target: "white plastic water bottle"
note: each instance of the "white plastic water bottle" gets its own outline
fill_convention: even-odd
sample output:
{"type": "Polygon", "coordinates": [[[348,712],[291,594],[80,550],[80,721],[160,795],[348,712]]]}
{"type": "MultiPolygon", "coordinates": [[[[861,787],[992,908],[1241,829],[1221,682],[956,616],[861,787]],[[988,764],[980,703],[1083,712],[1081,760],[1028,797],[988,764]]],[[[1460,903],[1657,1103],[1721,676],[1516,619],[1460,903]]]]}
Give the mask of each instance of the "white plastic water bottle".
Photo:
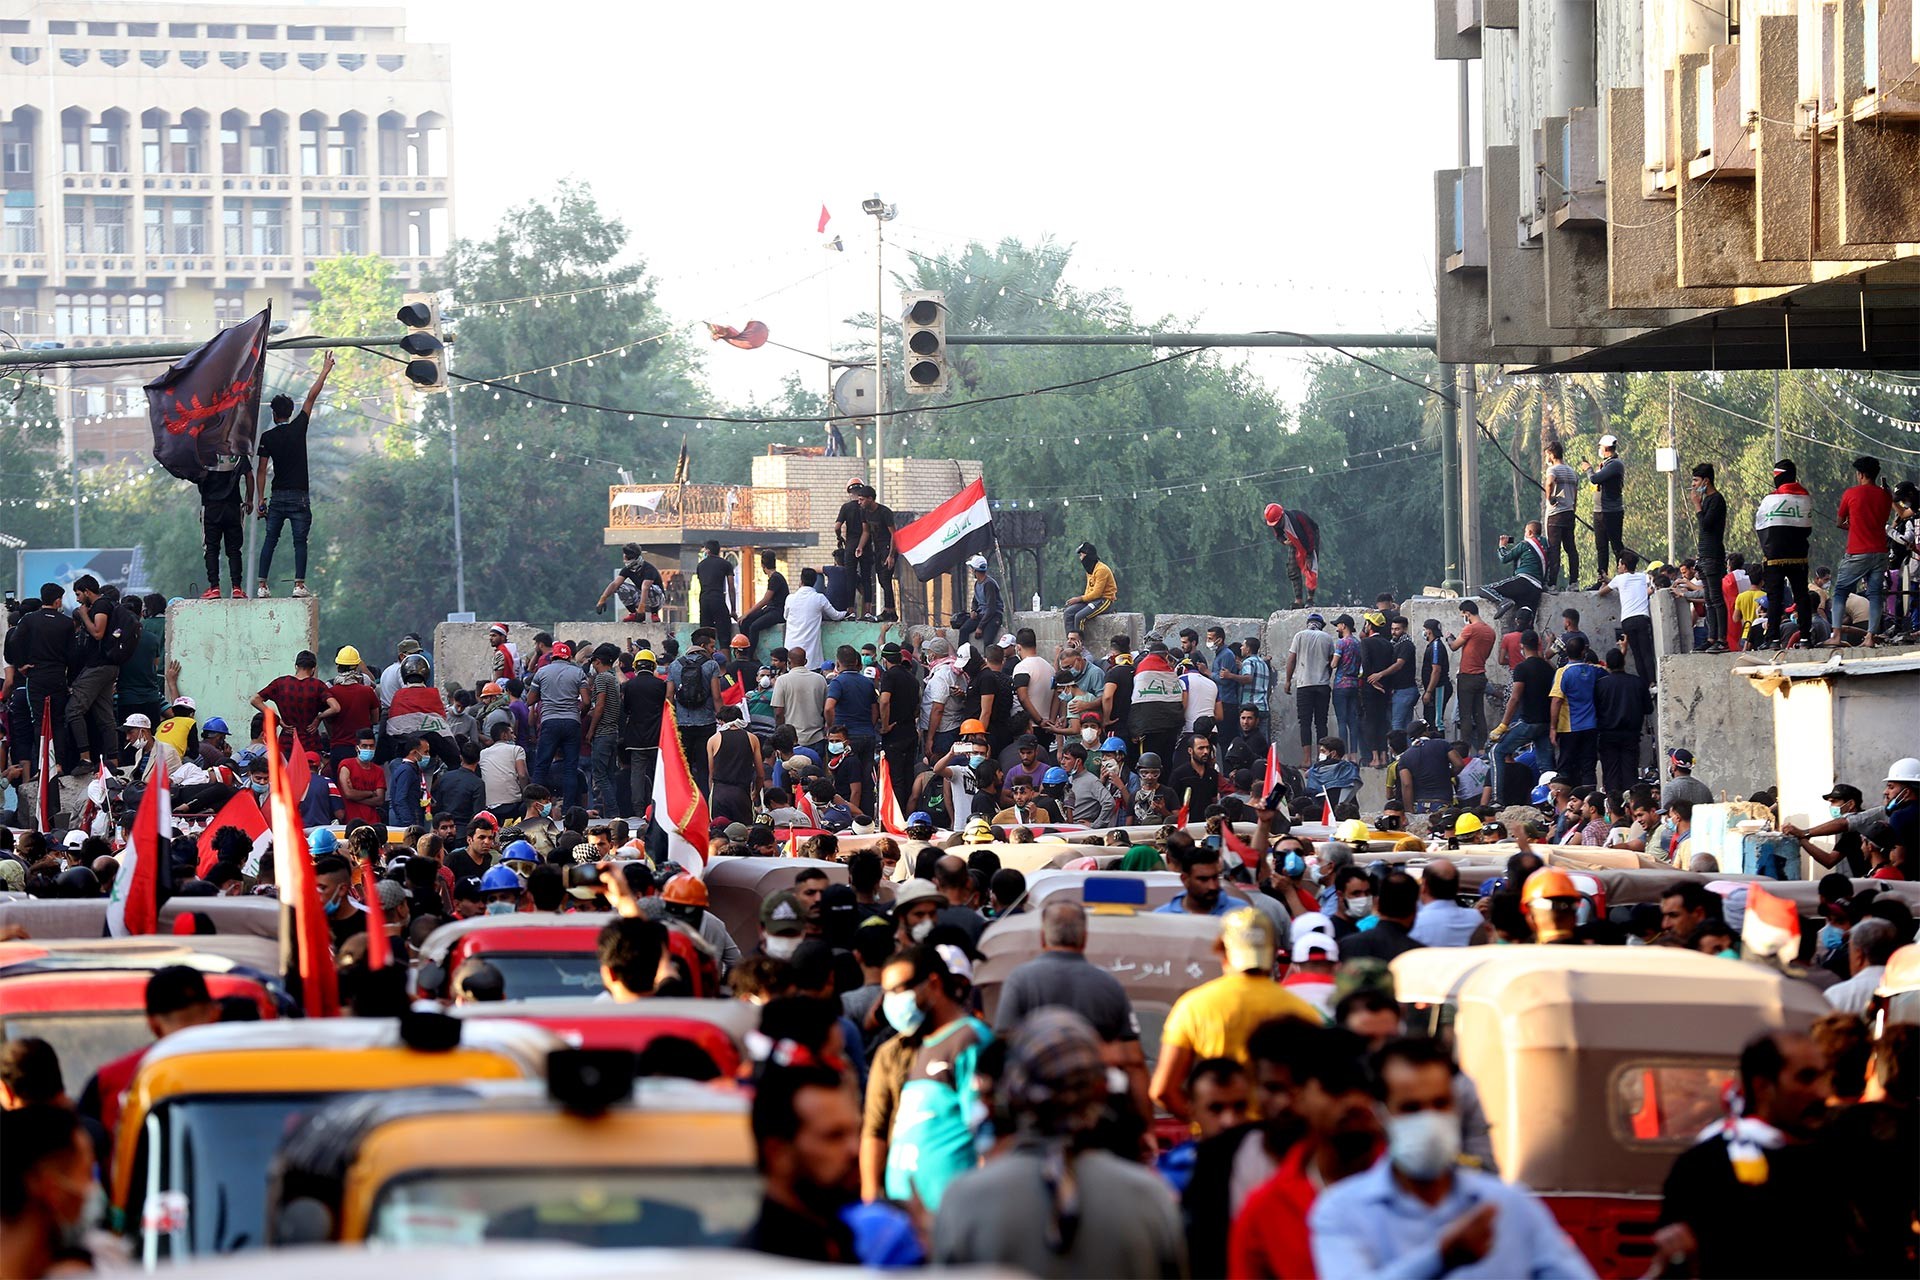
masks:
{"type": "Polygon", "coordinates": [[[1036,613],[1041,611],[1042,605],[1040,593],[1036,592],[1032,595],[1031,607],[1031,611],[1036,613]]]}

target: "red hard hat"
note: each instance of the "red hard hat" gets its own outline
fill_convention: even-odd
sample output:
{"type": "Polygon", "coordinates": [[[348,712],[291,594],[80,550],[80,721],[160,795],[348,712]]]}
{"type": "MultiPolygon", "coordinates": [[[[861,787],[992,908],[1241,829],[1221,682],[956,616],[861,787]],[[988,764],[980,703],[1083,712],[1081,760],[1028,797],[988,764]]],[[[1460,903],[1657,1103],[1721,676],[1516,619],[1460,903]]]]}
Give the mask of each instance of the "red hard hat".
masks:
{"type": "Polygon", "coordinates": [[[1277,503],[1269,503],[1265,509],[1264,515],[1265,523],[1270,526],[1278,525],[1284,513],[1281,505],[1277,503]]]}
{"type": "Polygon", "coordinates": [[[661,893],[666,902],[705,907],[709,905],[709,894],[702,880],[690,874],[683,873],[670,880],[661,893]]]}

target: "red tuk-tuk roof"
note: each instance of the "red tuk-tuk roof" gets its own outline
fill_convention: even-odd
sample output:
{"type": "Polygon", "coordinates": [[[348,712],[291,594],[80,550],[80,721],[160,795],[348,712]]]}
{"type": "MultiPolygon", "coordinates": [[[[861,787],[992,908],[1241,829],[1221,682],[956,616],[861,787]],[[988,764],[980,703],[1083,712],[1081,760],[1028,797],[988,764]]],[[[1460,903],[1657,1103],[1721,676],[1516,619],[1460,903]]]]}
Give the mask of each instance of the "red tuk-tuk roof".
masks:
{"type": "MultiPolygon", "coordinates": [[[[152,972],[139,969],[24,973],[0,977],[0,1018],[29,1014],[122,1013],[145,1013],[145,991],[152,972]]],[[[242,973],[207,973],[205,977],[210,995],[217,1000],[232,996],[247,997],[256,1007],[262,1020],[278,1016],[272,996],[257,979],[242,973]]]]}
{"type": "Polygon", "coordinates": [[[600,934],[605,923],[614,917],[602,914],[593,917],[596,923],[573,926],[546,926],[523,929],[499,927],[467,934],[456,941],[447,958],[449,972],[468,958],[498,953],[589,954],[596,951],[600,934]]]}

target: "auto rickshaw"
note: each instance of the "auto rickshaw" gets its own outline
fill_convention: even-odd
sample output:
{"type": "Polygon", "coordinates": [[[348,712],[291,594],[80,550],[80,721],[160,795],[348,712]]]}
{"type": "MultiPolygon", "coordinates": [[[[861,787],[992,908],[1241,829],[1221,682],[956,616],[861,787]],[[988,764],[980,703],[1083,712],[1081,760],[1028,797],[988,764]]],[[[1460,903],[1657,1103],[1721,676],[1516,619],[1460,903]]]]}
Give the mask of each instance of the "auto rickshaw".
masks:
{"type": "Polygon", "coordinates": [[[1805,1030],[1830,1009],[1818,990],[1766,967],[1672,948],[1513,946],[1464,949],[1493,953],[1462,971],[1452,990],[1453,1037],[1460,1069],[1474,1081],[1491,1126],[1496,1161],[1503,1177],[1532,1188],[1602,1276],[1641,1276],[1648,1268],[1663,1185],[1675,1156],[1695,1143],[1702,1129],[1723,1115],[1723,1090],[1735,1077],[1739,1052],[1754,1035],[1767,1030],[1805,1030]]]}
{"type": "Polygon", "coordinates": [[[137,1050],[152,1040],[145,1007],[146,986],[154,970],[182,964],[204,972],[210,995],[217,1000],[233,997],[249,1001],[260,1019],[274,1018],[292,1010],[278,975],[278,947],[270,941],[249,936],[174,938],[159,936],[117,939],[18,941],[0,943],[0,1041],[37,1037],[53,1045],[68,1084],[76,1088],[105,1064],[137,1050]]]}
{"type": "MultiPolygon", "coordinates": [[[[0,900],[0,932],[13,925],[24,929],[28,937],[35,940],[70,938],[98,940],[107,936],[106,915],[107,899],[43,899],[12,895],[0,900]]],[[[159,934],[170,935],[176,918],[185,913],[203,914],[213,923],[217,936],[242,934],[278,940],[280,925],[280,905],[276,899],[253,896],[175,898],[162,905],[158,910],[159,934]]]]}
{"type": "Polygon", "coordinates": [[[583,1053],[557,1054],[546,1087],[530,1082],[473,1084],[366,1096],[334,1103],[317,1111],[289,1135],[274,1163],[268,1190],[268,1243],[365,1242],[391,1248],[536,1240],[602,1247],[722,1247],[736,1242],[757,1213],[760,1191],[745,1094],[677,1079],[632,1079],[630,1054],[583,1053]],[[567,1059],[591,1059],[592,1071],[567,1070],[567,1059]]]}
{"type": "Polygon", "coordinates": [[[144,1261],[256,1249],[262,1242],[264,1182],[270,1160],[282,1138],[303,1114],[339,1096],[469,1080],[539,1078],[560,1038],[545,1029],[502,1019],[462,1023],[429,1014],[402,1019],[338,1018],[214,1024],[181,1030],[156,1043],[145,1057],[126,1096],[115,1138],[109,1191],[115,1222],[139,1240],[144,1261]]]}
{"type": "Polygon", "coordinates": [[[599,934],[611,915],[604,913],[517,912],[509,915],[475,917],[447,922],[432,931],[419,947],[420,969],[414,973],[416,990],[443,991],[446,979],[470,958],[483,959],[502,973],[506,995],[513,999],[597,995],[603,990],[597,955],[599,934]]]}
{"type": "Polygon", "coordinates": [[[511,1019],[547,1028],[575,1049],[620,1049],[637,1053],[660,1038],[675,1037],[691,1041],[712,1058],[722,1077],[736,1077],[747,1055],[747,1038],[757,1027],[759,1010],[744,1001],[663,997],[628,1003],[574,997],[465,1003],[448,1011],[463,1020],[511,1019]]]}
{"type": "Polygon", "coordinates": [[[1153,911],[1182,892],[1180,874],[1171,871],[1151,872],[1132,872],[1069,870],[1062,868],[1036,871],[1028,875],[1026,905],[1028,911],[1035,912],[1054,894],[1064,894],[1075,900],[1086,900],[1086,884],[1091,877],[1105,882],[1134,881],[1144,886],[1144,900],[1139,908],[1143,911],[1153,911]]]}
{"type": "Polygon", "coordinates": [[[761,903],[774,894],[791,888],[799,872],[813,868],[825,871],[831,884],[848,883],[848,869],[841,863],[809,858],[748,856],[744,857],[717,857],[709,861],[704,877],[709,897],[708,909],[718,916],[743,951],[750,950],[758,936],[761,903]]]}

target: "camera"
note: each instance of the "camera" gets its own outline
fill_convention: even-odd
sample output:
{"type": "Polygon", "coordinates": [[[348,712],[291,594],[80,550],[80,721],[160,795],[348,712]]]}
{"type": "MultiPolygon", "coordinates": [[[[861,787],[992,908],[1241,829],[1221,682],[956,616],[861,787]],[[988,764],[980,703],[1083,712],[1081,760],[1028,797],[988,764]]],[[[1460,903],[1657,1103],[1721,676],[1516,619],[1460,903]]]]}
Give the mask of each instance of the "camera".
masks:
{"type": "Polygon", "coordinates": [[[598,866],[591,864],[577,864],[566,869],[565,878],[566,888],[594,888],[600,886],[604,878],[603,873],[598,866]]]}

